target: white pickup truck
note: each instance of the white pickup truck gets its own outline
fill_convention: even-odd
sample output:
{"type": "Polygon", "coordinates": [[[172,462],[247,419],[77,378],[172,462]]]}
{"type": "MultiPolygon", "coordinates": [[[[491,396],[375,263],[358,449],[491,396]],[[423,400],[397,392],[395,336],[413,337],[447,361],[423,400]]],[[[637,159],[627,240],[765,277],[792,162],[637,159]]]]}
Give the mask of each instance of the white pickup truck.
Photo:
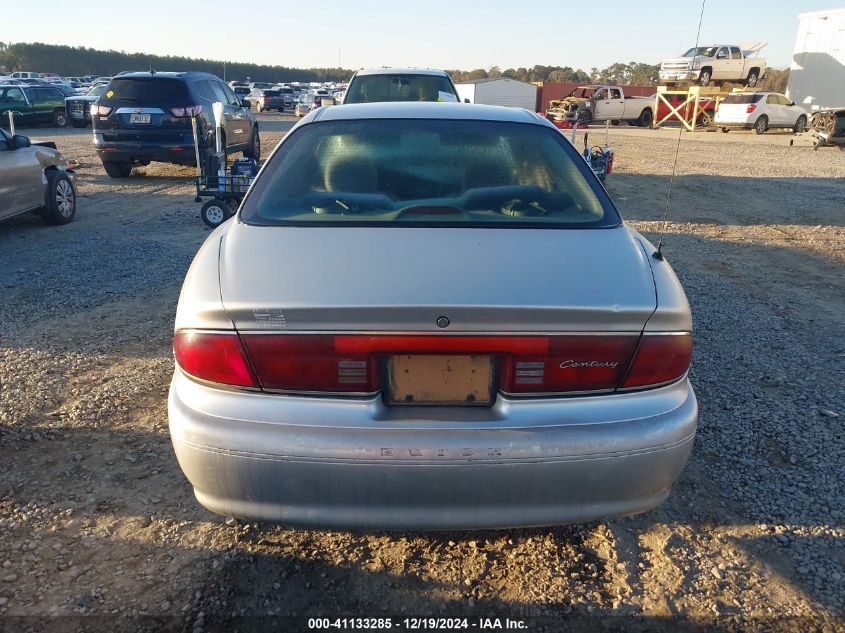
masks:
{"type": "Polygon", "coordinates": [[[618,86],[602,85],[587,85],[578,87],[561,100],[551,100],[545,116],[558,126],[558,122],[586,124],[592,121],[604,121],[609,120],[614,123],[621,121],[629,121],[643,127],[651,126],[654,116],[654,99],[650,97],[637,97],[625,96],[622,88],[618,86]]]}
{"type": "Polygon", "coordinates": [[[702,86],[708,86],[712,82],[733,82],[742,83],[749,87],[755,87],[765,74],[766,60],[755,55],[767,44],[761,43],[735,45],[716,45],[691,48],[680,57],[665,60],[660,64],[659,79],[664,84],[695,82],[702,86]]]}

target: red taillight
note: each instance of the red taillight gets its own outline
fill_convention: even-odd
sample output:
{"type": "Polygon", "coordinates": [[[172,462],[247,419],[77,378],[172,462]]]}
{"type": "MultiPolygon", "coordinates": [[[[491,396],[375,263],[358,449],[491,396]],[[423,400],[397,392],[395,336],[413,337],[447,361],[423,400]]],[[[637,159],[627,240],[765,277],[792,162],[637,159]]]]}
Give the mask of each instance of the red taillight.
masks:
{"type": "Polygon", "coordinates": [[[191,106],[171,108],[170,109],[171,114],[175,117],[191,117],[199,115],[202,111],[202,105],[194,105],[196,106],[191,106]]]}
{"type": "Polygon", "coordinates": [[[378,390],[378,368],[376,360],[372,354],[338,349],[336,342],[337,337],[325,335],[244,335],[244,343],[263,388],[303,392],[370,393],[378,390]]]}
{"type": "Polygon", "coordinates": [[[236,386],[259,387],[250,369],[239,338],[237,334],[180,332],[175,335],[173,347],[176,361],[182,370],[199,379],[236,386]]]}
{"type": "Polygon", "coordinates": [[[692,356],[692,338],[690,333],[672,335],[656,334],[642,336],[641,340],[628,373],[620,388],[632,388],[656,385],[671,382],[681,377],[688,371],[692,356]]]}
{"type": "Polygon", "coordinates": [[[756,108],[756,104],[751,104],[747,106],[747,113],[752,113],[754,112],[756,108]]]}
{"type": "Polygon", "coordinates": [[[91,116],[107,116],[112,112],[112,107],[108,106],[101,105],[95,104],[91,104],[90,108],[90,112],[91,116]]]}
{"type": "Polygon", "coordinates": [[[547,349],[541,353],[517,353],[506,359],[501,384],[502,390],[507,393],[563,393],[614,390],[625,373],[637,341],[637,336],[588,336],[569,336],[543,337],[548,343],[547,349]]]}
{"type": "Polygon", "coordinates": [[[669,335],[476,336],[400,335],[244,335],[212,333],[179,333],[174,340],[176,359],[181,369],[198,378],[226,384],[304,393],[374,393],[382,388],[381,366],[393,354],[450,355],[490,355],[497,373],[493,378],[503,392],[511,394],[557,394],[610,391],[620,388],[637,388],[663,384],[681,377],[688,369],[691,357],[691,338],[689,334],[669,335]]]}

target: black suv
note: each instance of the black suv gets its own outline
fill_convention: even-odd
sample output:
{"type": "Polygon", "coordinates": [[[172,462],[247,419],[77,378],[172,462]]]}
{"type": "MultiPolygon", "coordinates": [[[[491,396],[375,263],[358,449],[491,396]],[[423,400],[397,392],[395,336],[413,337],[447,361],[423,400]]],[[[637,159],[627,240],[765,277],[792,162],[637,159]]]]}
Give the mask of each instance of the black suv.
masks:
{"type": "Polygon", "coordinates": [[[228,85],[212,74],[197,72],[153,72],[125,72],[110,81],[105,91],[91,107],[95,147],[108,175],[115,178],[129,177],[133,165],[146,165],[154,161],[185,165],[196,165],[191,117],[196,115],[201,151],[215,148],[215,130],[212,104],[219,101],[224,104],[223,144],[228,153],[242,151],[245,157],[258,159],[260,152],[258,125],[254,114],[244,107],[228,85]]]}

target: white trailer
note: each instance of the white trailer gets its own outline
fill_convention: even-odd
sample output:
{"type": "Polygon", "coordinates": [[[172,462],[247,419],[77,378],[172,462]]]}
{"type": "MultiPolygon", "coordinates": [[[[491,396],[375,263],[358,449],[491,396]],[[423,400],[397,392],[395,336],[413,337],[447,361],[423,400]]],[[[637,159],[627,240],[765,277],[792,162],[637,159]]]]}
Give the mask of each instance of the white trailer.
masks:
{"type": "Polygon", "coordinates": [[[845,108],[845,9],[830,10],[798,14],[799,24],[786,95],[793,101],[811,112],[828,108],[845,108]]]}
{"type": "Polygon", "coordinates": [[[536,111],[537,85],[508,78],[482,79],[455,84],[461,101],[468,100],[473,103],[524,108],[532,111],[536,111]]]}

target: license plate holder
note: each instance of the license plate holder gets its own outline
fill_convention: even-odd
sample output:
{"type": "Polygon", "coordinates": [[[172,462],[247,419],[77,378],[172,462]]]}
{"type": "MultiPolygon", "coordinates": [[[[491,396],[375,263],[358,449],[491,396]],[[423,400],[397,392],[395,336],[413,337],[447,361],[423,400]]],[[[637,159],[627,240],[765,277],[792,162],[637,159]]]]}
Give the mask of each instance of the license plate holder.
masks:
{"type": "Polygon", "coordinates": [[[130,124],[150,124],[151,120],[151,115],[148,113],[131,113],[130,116],[130,124]]]}
{"type": "Polygon", "coordinates": [[[387,360],[388,387],[384,396],[388,404],[414,405],[487,406],[493,404],[493,359],[487,355],[391,355],[387,360]]]}

